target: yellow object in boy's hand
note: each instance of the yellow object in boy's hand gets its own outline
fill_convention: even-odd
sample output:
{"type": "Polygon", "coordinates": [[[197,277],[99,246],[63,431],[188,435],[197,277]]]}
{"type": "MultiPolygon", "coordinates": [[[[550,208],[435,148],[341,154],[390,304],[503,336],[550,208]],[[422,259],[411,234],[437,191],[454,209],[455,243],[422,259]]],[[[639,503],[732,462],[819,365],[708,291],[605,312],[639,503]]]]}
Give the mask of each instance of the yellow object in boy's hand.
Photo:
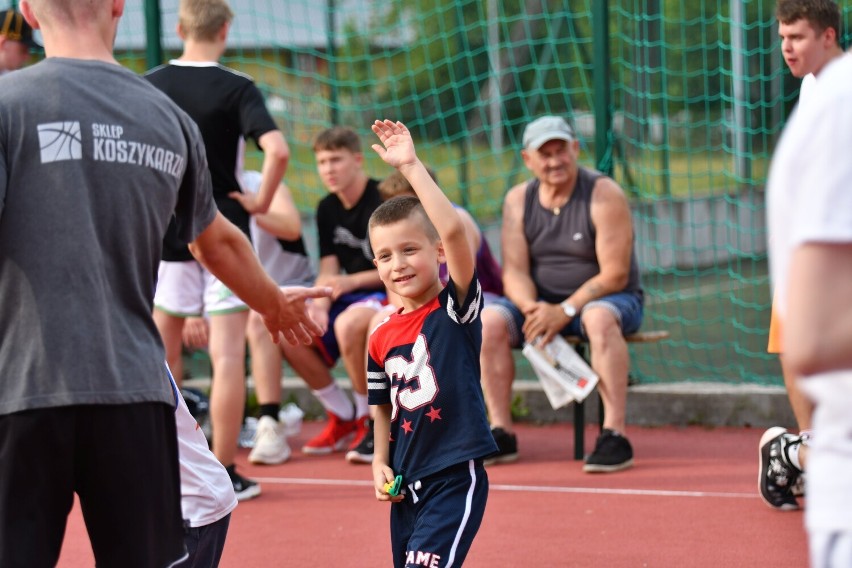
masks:
{"type": "Polygon", "coordinates": [[[402,475],[397,475],[393,481],[385,483],[384,487],[384,491],[388,494],[392,496],[397,496],[401,490],[402,484],[402,475]]]}

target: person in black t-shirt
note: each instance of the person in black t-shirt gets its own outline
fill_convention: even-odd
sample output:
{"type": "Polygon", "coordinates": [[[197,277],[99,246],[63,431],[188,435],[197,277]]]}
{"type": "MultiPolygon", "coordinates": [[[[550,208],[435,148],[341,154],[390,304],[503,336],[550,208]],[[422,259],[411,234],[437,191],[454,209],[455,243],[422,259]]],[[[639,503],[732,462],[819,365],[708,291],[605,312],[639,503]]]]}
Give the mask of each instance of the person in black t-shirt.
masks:
{"type": "MultiPolygon", "coordinates": [[[[217,62],[224,52],[233,13],[224,0],[180,0],[178,32],[185,43],[181,57],[146,73],[147,79],[177,103],[198,125],[204,139],[213,187],[213,195],[220,212],[248,236],[250,215],[267,211],[288,164],[289,147],[266,108],[262,95],[250,77],[222,66],[217,62]],[[246,137],[254,140],[264,152],[261,185],[256,195],[242,193],[238,177],[246,137]]],[[[176,237],[171,225],[166,235],[156,291],[154,317],[166,347],[168,362],[178,380],[181,376],[181,334],[186,318],[205,314],[210,317],[210,351],[213,374],[211,408],[214,453],[231,475],[238,498],[242,500],[260,495],[260,486],[234,472],[234,462],[245,402],[245,364],[246,324],[250,312],[243,302],[193,260],[184,243],[176,237]]]]}

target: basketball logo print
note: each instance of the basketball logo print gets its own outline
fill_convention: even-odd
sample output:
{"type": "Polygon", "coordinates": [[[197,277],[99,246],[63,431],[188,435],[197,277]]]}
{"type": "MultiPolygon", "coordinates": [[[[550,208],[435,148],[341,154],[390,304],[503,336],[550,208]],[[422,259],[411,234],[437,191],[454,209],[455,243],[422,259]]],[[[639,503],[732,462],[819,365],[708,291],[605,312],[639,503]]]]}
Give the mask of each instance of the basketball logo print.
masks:
{"type": "Polygon", "coordinates": [[[56,122],[37,125],[42,164],[65,160],[79,160],[82,156],[82,144],[80,123],[76,121],[56,122]]]}

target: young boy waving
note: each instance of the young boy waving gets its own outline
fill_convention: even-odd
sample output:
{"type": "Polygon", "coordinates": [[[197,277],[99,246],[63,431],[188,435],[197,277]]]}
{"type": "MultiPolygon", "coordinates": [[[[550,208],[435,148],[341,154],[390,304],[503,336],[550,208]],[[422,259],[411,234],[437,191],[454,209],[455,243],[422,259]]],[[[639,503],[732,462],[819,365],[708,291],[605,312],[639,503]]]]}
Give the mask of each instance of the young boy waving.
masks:
{"type": "Polygon", "coordinates": [[[475,263],[460,216],[417,157],[411,135],[402,122],[376,121],[372,127],[382,143],[371,146],[385,162],[399,170],[410,182],[418,197],[396,197],[382,204],[370,217],[369,232],[376,266],[386,287],[401,297],[403,307],[378,326],[369,340],[368,387],[370,405],[376,407],[373,473],[377,499],[391,502],[391,536],[394,567],[461,565],[481,524],[487,499],[488,482],[482,459],[497,450],[490,432],[480,386],[481,303],[483,294],[475,273],[475,263]],[[444,288],[439,278],[439,265],[448,263],[450,281],[444,288]],[[385,487],[400,476],[403,489],[398,493],[385,487]]]}

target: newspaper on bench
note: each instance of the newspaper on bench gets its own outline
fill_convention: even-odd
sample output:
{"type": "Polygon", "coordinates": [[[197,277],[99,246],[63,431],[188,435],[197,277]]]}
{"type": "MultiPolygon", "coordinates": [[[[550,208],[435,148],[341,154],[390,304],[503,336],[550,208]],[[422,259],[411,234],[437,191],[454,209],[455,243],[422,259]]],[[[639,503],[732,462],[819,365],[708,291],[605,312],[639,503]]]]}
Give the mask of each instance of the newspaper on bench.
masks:
{"type": "Polygon", "coordinates": [[[557,335],[546,346],[541,346],[539,338],[524,345],[522,352],[530,362],[552,407],[556,409],[566,405],[573,401],[582,402],[596,386],[599,378],[573,347],[566,342],[562,337],[557,335]]]}

